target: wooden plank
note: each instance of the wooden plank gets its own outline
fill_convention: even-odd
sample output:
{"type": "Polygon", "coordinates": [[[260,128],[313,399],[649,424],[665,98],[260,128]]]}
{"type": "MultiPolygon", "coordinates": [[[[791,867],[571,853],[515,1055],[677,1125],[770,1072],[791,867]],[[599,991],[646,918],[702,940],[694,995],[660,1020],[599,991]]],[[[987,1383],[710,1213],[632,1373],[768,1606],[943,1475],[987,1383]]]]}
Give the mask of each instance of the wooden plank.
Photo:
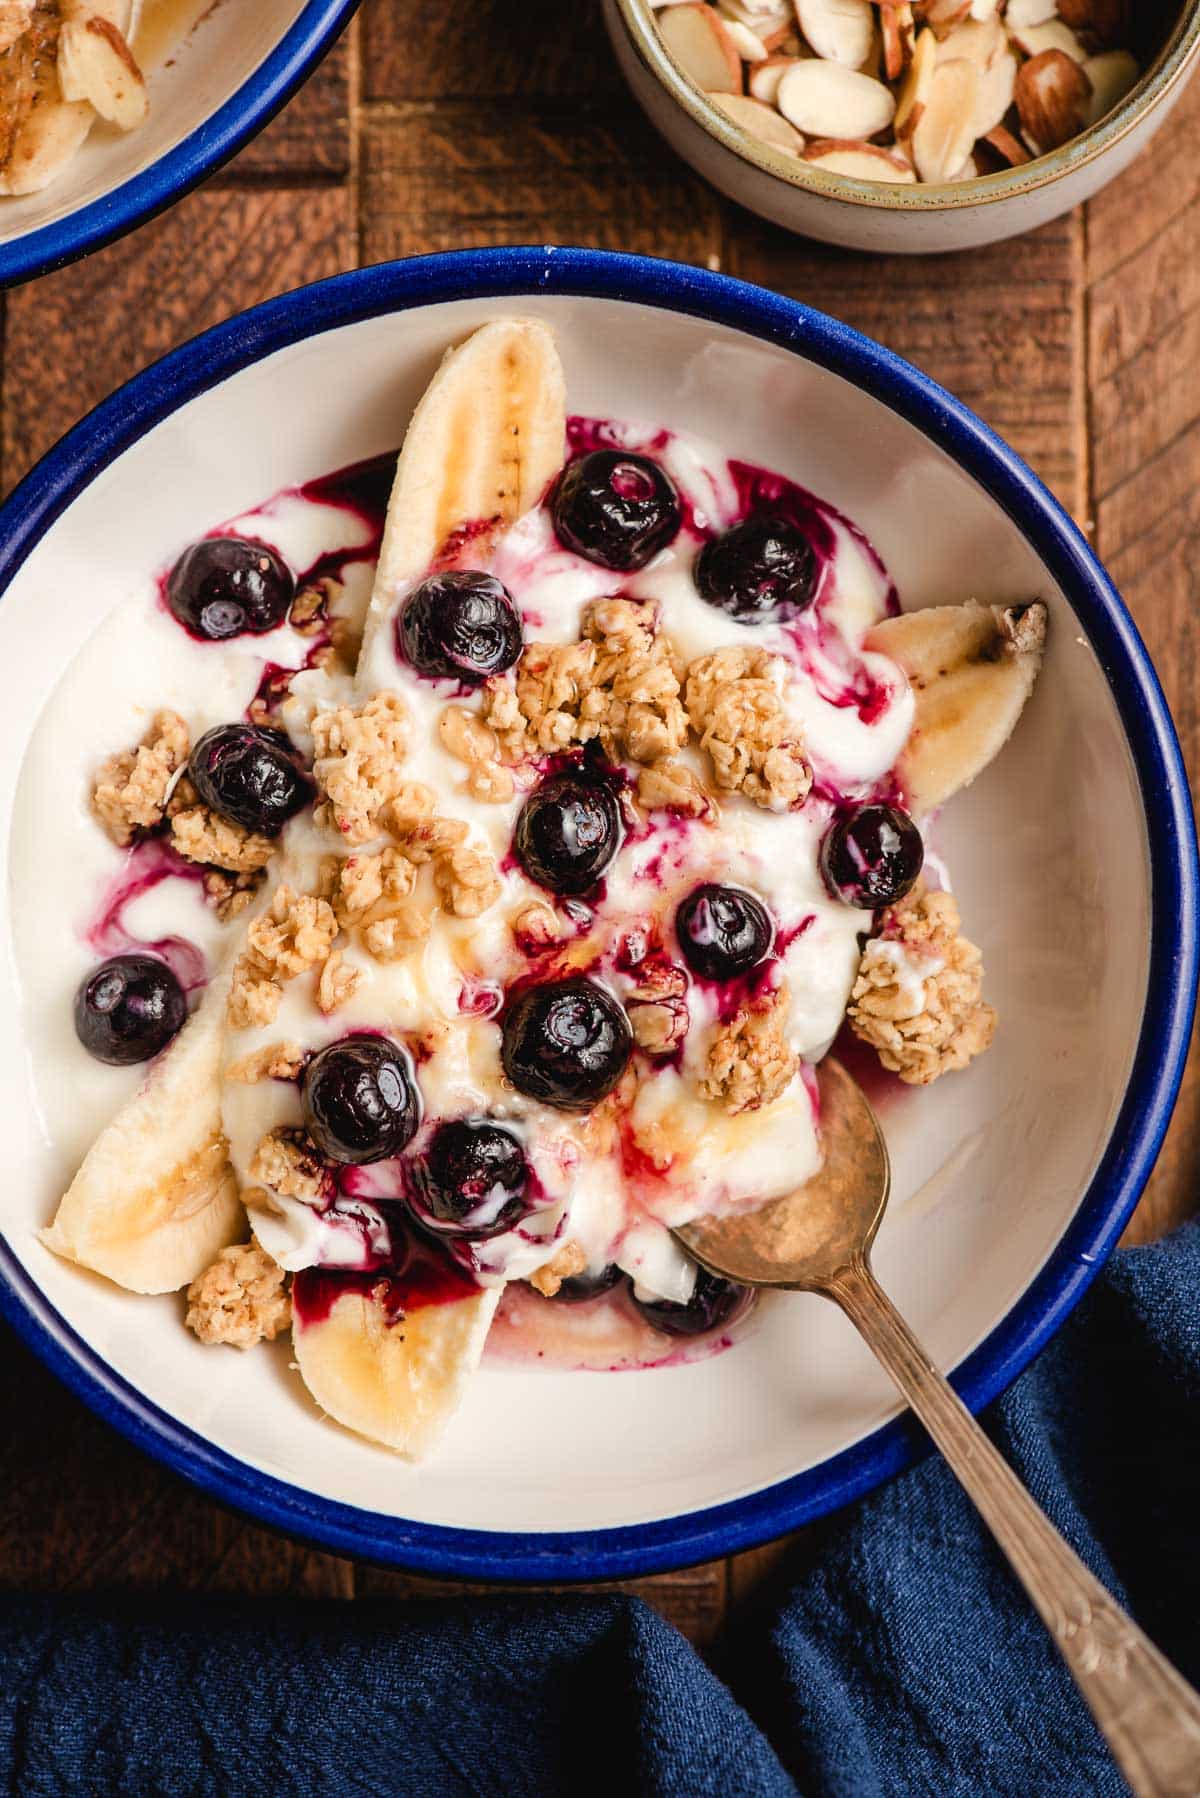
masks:
{"type": "Polygon", "coordinates": [[[557,0],[479,0],[473,5],[428,6],[427,0],[386,0],[363,8],[363,99],[395,102],[478,97],[588,95],[621,91],[621,80],[601,20],[599,3],[563,5],[557,0]]]}
{"type": "MultiPolygon", "coordinates": [[[[1200,136],[1200,85],[1193,81],[1160,133],[1127,171],[1088,203],[1086,210],[1087,238],[1087,271],[1090,282],[1103,278],[1141,250],[1152,246],[1166,227],[1194,204],[1200,193],[1200,157],[1196,154],[1200,136]]],[[[1142,270],[1131,269],[1127,284],[1131,297],[1141,296],[1148,305],[1155,299],[1153,289],[1146,286],[1142,270]]]]}
{"type": "Polygon", "coordinates": [[[305,1549],[267,1530],[246,1523],[167,1473],[95,1418],[0,1325],[0,1590],[46,1591],[171,1588],[189,1592],[349,1597],[354,1589],[351,1564],[305,1549]]]}
{"type": "Polygon", "coordinates": [[[730,230],[729,271],[795,297],[862,330],[917,364],[974,409],[1023,455],[1078,519],[1086,517],[1086,461],[1082,339],[1082,228],[1077,216],[1058,221],[1022,240],[1019,251],[1006,243],[958,257],[882,257],[843,252],[796,238],[736,212],[730,230]]]}
{"type": "Polygon", "coordinates": [[[350,79],[353,25],[336,43],[277,118],[228,165],[221,181],[268,176],[278,181],[301,179],[340,179],[348,174],[351,161],[350,79]]]}
{"type": "Polygon", "coordinates": [[[516,243],[579,243],[673,256],[704,263],[717,254],[720,242],[720,204],[713,192],[662,149],[647,123],[629,104],[470,103],[456,102],[367,109],[362,146],[363,252],[366,261],[473,245],[516,243]]]}
{"type": "Polygon", "coordinates": [[[3,470],[7,488],[79,417],[136,371],[175,345],[262,298],[353,264],[354,244],[350,198],[341,190],[203,191],[141,231],[85,261],[18,290],[8,297],[6,348],[3,470]]]}
{"type": "MultiPolygon", "coordinates": [[[[1159,670],[1193,780],[1200,761],[1200,698],[1196,677],[1200,645],[1200,577],[1195,546],[1200,533],[1200,283],[1194,246],[1200,219],[1200,186],[1195,149],[1200,130],[1200,90],[1193,86],[1152,148],[1086,208],[1088,296],[1087,369],[1090,393],[1096,545],[1127,602],[1159,670]]],[[[1125,1239],[1130,1242],[1153,1240],[1200,1208],[1200,1078],[1194,1056],[1185,1078],[1180,1105],[1154,1174],[1125,1239]]]]}

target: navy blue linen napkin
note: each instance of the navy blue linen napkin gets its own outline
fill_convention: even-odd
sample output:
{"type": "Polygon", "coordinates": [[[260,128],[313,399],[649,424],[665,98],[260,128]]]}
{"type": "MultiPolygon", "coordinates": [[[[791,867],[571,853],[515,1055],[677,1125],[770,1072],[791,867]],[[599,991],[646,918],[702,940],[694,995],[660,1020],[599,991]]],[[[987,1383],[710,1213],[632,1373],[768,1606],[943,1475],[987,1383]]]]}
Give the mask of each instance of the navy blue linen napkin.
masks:
{"type": "MultiPolygon", "coordinates": [[[[203,1794],[581,1794],[603,1786],[618,1793],[888,1798],[901,1794],[1082,1798],[1125,1790],[1042,1629],[945,1468],[933,1458],[831,1524],[821,1553],[771,1614],[744,1621],[709,1664],[641,1602],[616,1596],[363,1605],[6,1599],[0,1602],[0,1778],[11,1792],[203,1794]]],[[[1119,1253],[1061,1335],[987,1417],[994,1439],[1070,1541],[1190,1679],[1200,1684],[1200,1223],[1158,1246],[1119,1253]]]]}

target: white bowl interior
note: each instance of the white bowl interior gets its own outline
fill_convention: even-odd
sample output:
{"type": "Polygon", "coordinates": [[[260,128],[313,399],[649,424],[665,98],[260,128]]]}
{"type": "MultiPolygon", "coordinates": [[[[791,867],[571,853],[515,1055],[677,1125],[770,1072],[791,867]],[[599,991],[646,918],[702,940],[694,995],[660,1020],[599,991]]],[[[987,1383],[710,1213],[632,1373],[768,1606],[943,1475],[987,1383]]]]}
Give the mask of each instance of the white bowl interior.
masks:
{"type": "MultiPolygon", "coordinates": [[[[883,1116],[895,1167],[895,1197],[878,1245],[877,1272],[942,1365],[955,1366],[1011,1308],[1062,1236],[1106,1144],[1126,1083],[1142,1015],[1147,973],[1149,885],[1145,832],[1133,766],[1108,685],[1075,617],[1019,531],[979,487],[912,427],[837,376],[731,329],[620,302],[547,297],[518,308],[551,319],[561,340],[572,410],[666,423],[789,474],[846,510],[873,538],[907,604],[1044,597],[1054,616],[1046,671],[1018,734],[998,764],[949,808],[937,833],[972,937],[983,945],[1001,1026],[995,1049],[971,1070],[889,1101],[883,1116]]],[[[245,1462],[311,1491],[384,1513],[444,1524],[531,1532],[636,1524],[732,1499],[812,1467],[860,1438],[898,1409],[889,1385],[833,1306],[802,1296],[765,1304],[758,1328],[730,1351],[686,1368],[615,1374],[483,1370],[430,1464],[414,1469],[318,1418],[280,1346],[245,1356],[203,1348],[182,1328],[179,1300],[135,1298],[56,1260],[35,1240],[70,1172],[47,1150],[34,1104],[12,1104],[0,1222],[31,1277],[89,1344],[156,1404],[245,1462]]],[[[441,304],[320,334],[244,371],[183,407],[108,467],[47,532],[0,605],[0,659],[14,674],[0,719],[0,835],[6,857],[22,753],[41,708],[67,663],[105,615],[196,534],[280,488],[398,444],[410,409],[447,344],[505,305],[486,301],[441,304]]],[[[0,1072],[10,1095],[27,1083],[18,973],[11,944],[0,968],[0,1072]]]]}
{"type": "Polygon", "coordinates": [[[204,4],[204,0],[146,0],[147,28],[158,42],[161,32],[198,18],[193,28],[149,76],[150,112],[145,125],[128,135],[98,120],[77,156],[50,187],[39,193],[0,201],[0,244],[12,242],[60,220],[111,193],[172,150],[219,110],[255,71],[305,11],[306,0],[254,0],[254,4],[204,4]]]}

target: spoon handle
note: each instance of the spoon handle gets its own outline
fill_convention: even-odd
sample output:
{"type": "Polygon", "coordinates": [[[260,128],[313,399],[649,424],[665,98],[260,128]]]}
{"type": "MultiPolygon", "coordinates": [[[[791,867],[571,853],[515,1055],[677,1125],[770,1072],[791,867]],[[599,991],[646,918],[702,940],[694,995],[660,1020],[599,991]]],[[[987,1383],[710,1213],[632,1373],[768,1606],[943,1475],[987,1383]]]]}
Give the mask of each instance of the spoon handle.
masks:
{"type": "Polygon", "coordinates": [[[904,1395],[990,1529],[1054,1639],[1128,1783],[1138,1798],[1194,1798],[1200,1790],[1200,1698],[1082,1563],[1039,1508],[929,1357],[874,1277],[864,1258],[849,1264],[822,1289],[843,1308],[904,1395]]]}

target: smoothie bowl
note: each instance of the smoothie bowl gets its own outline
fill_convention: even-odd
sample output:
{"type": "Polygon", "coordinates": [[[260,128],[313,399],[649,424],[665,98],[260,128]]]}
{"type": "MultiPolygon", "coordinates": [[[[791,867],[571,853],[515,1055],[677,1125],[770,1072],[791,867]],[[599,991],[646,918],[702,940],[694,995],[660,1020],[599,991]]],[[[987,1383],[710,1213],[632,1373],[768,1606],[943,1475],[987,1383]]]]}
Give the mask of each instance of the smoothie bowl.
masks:
{"type": "Polygon", "coordinates": [[[879,1271],[974,1405],[998,1391],[1074,1304],[1135,1203],[1171,1111],[1194,985],[1192,825],[1173,735],[1143,650],[1105,576],[1037,481],[954,402],[880,349],[791,303],[697,271],[586,252],[499,251],[433,259],[348,276],[272,303],[176,354],[83,424],[10,500],[0,628],[28,677],[4,724],[8,921],[3,1052],[14,1094],[3,1307],[18,1329],[105,1417],[207,1489],[280,1526],[361,1556],[486,1579],[592,1578],[682,1563],[765,1539],[869,1487],[916,1452],[889,1394],[838,1317],[807,1300],[758,1302],[697,1277],[669,1226],[787,1189],[820,1163],[813,1066],[835,1038],[878,1102],[897,1176],[879,1271]]]}

